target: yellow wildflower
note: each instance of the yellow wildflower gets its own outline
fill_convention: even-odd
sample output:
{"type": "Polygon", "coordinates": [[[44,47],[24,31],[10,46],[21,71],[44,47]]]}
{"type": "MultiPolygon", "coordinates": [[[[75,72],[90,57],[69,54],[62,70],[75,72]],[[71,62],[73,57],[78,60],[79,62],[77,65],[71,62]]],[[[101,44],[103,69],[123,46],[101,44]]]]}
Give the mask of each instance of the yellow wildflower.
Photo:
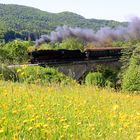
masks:
{"type": "Polygon", "coordinates": [[[44,123],[43,128],[47,128],[48,126],[49,125],[45,124],[44,123]]]}
{"type": "Polygon", "coordinates": [[[68,123],[67,125],[64,125],[63,127],[64,129],[68,129],[69,127],[68,123]]]}
{"type": "Polygon", "coordinates": [[[78,122],[77,124],[78,126],[81,125],[81,122],[78,122]]]}
{"type": "Polygon", "coordinates": [[[33,127],[29,127],[28,130],[28,131],[32,131],[33,129],[33,127]]]}
{"type": "Polygon", "coordinates": [[[111,123],[110,126],[113,127],[116,125],[113,123],[111,123]]]}
{"type": "Polygon", "coordinates": [[[140,140],[140,135],[138,135],[136,139],[136,140],[140,140]]]}
{"type": "Polygon", "coordinates": [[[25,72],[22,72],[21,74],[22,76],[25,75],[25,72]]]}
{"type": "Polygon", "coordinates": [[[35,120],[35,118],[33,118],[29,121],[32,122],[36,121],[35,120]]]}
{"type": "Polygon", "coordinates": [[[123,129],[124,128],[119,128],[120,133],[123,129]]]}
{"type": "Polygon", "coordinates": [[[6,117],[2,117],[1,120],[4,121],[6,120],[6,117]]]}
{"type": "Polygon", "coordinates": [[[41,125],[43,124],[39,123],[34,126],[37,128],[41,128],[43,126],[41,125]]]}
{"type": "Polygon", "coordinates": [[[118,106],[117,104],[113,106],[113,110],[115,111],[118,110],[119,106],[119,104],[118,106]]]}
{"type": "Polygon", "coordinates": [[[24,120],[23,123],[26,124],[27,124],[28,120],[24,120]]]}
{"type": "Polygon", "coordinates": [[[12,112],[15,116],[17,113],[17,111],[15,110],[12,112]]]}
{"type": "Polygon", "coordinates": [[[14,134],[13,139],[14,140],[18,140],[18,134],[14,134]]]}
{"type": "Polygon", "coordinates": [[[17,69],[17,73],[21,72],[21,69],[17,69]]]}
{"type": "Polygon", "coordinates": [[[4,129],[1,128],[0,130],[0,134],[4,132],[4,129]]]}

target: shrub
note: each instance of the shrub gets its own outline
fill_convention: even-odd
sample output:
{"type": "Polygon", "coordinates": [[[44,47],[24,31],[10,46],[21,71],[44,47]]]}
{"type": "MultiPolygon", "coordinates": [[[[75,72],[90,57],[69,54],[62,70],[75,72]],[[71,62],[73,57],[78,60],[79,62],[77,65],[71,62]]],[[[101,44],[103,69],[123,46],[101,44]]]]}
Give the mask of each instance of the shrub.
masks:
{"type": "Polygon", "coordinates": [[[104,84],[104,79],[102,73],[98,72],[92,72],[91,74],[91,72],[86,76],[85,81],[86,85],[92,85],[99,86],[103,86],[104,84]]]}
{"type": "Polygon", "coordinates": [[[8,60],[12,60],[11,59],[8,54],[8,51],[3,48],[0,48],[0,63],[5,63],[6,64],[10,61],[8,60]]]}
{"type": "Polygon", "coordinates": [[[0,65],[0,80],[3,80],[8,81],[6,80],[17,82],[24,82],[31,83],[36,84],[34,83],[43,84],[52,84],[50,83],[56,84],[60,84],[64,85],[69,84],[76,84],[76,81],[68,77],[63,74],[52,68],[46,68],[38,66],[28,66],[24,65],[18,68],[8,68],[8,67],[4,65],[0,65]]]}
{"type": "Polygon", "coordinates": [[[28,56],[27,47],[28,49],[29,43],[30,42],[24,41],[16,40],[11,42],[10,42],[4,45],[3,49],[5,50],[7,54],[6,55],[7,57],[6,58],[8,63],[11,64],[11,63],[13,64],[18,63],[16,64],[23,63],[27,62],[28,56]]]}
{"type": "Polygon", "coordinates": [[[112,66],[103,65],[100,65],[96,66],[96,71],[102,74],[103,79],[103,83],[102,86],[104,86],[108,88],[110,87],[111,88],[120,88],[118,87],[117,87],[117,83],[119,79],[118,76],[118,74],[120,70],[120,68],[115,66],[116,67],[112,66]]]}
{"type": "Polygon", "coordinates": [[[16,70],[13,68],[8,68],[8,67],[4,65],[0,65],[0,80],[4,80],[7,81],[8,80],[13,81],[17,81],[18,78],[17,77],[16,70]]]}
{"type": "Polygon", "coordinates": [[[69,78],[63,74],[58,72],[58,71],[52,68],[46,68],[38,66],[22,66],[22,67],[17,69],[18,76],[19,80],[19,82],[35,83],[61,83],[66,84],[74,82],[71,78],[69,78]]]}
{"type": "Polygon", "coordinates": [[[107,88],[111,88],[115,87],[114,83],[110,80],[108,79],[106,80],[105,81],[105,87],[107,88]]]}
{"type": "Polygon", "coordinates": [[[83,51],[84,49],[84,44],[83,46],[82,42],[75,38],[66,38],[66,40],[65,38],[59,46],[61,49],[67,49],[72,50],[79,49],[83,51]]]}
{"type": "Polygon", "coordinates": [[[118,74],[120,69],[116,67],[103,66],[100,71],[102,74],[105,80],[105,86],[115,88],[116,86],[116,84],[118,80],[118,74]]]}
{"type": "Polygon", "coordinates": [[[128,67],[124,73],[122,81],[122,88],[123,90],[132,91],[140,91],[140,46],[136,48],[133,52],[133,54],[130,60],[129,66],[128,67]]]}

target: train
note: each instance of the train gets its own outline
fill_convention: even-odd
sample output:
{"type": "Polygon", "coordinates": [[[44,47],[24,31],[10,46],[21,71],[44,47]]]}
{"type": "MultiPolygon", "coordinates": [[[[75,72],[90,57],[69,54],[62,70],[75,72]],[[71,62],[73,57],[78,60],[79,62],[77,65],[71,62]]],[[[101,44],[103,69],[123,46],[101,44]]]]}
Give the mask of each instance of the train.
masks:
{"type": "Polygon", "coordinates": [[[107,47],[109,48],[105,47],[107,48],[98,48],[86,49],[82,52],[81,50],[69,50],[65,49],[51,50],[35,50],[33,51],[28,53],[30,59],[30,63],[33,64],[41,63],[54,62],[72,61],[84,61],[102,59],[111,59],[115,58],[119,59],[122,54],[122,50],[125,48],[119,47],[113,47],[115,48],[107,47]]]}
{"type": "Polygon", "coordinates": [[[87,49],[85,50],[86,56],[88,59],[89,60],[99,59],[108,58],[120,58],[122,54],[122,50],[124,50],[124,48],[120,47],[113,47],[115,48],[110,47],[107,47],[103,48],[97,48],[87,49]]]}

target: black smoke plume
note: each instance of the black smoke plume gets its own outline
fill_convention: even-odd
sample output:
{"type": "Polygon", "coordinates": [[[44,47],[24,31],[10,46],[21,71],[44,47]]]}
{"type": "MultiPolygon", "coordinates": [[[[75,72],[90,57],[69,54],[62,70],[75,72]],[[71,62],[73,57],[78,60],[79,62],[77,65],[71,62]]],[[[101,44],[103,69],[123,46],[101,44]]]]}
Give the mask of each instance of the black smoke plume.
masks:
{"type": "Polygon", "coordinates": [[[127,41],[131,39],[135,39],[140,40],[140,18],[136,17],[135,18],[131,18],[133,19],[129,22],[127,27],[120,27],[113,29],[109,27],[104,27],[99,30],[96,33],[94,30],[90,29],[86,29],[78,28],[79,27],[74,28],[66,26],[61,27],[57,27],[56,30],[51,32],[50,35],[42,35],[40,39],[36,40],[36,46],[38,46],[44,43],[48,43],[49,42],[53,43],[58,42],[62,42],[62,40],[68,37],[75,37],[81,40],[88,42],[92,42],[95,44],[102,44],[108,41],[125,40],[127,41]]]}

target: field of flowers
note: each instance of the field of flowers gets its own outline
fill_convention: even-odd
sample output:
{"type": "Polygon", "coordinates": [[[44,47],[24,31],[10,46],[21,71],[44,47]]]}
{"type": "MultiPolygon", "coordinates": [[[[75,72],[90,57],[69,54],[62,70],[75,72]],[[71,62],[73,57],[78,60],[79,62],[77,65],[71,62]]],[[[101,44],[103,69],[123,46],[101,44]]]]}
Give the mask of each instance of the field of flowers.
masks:
{"type": "Polygon", "coordinates": [[[0,81],[0,139],[9,140],[23,140],[21,139],[28,140],[64,140],[62,139],[69,140],[96,140],[100,139],[113,140],[140,140],[140,95],[134,95],[123,93],[117,93],[110,90],[100,89],[90,86],[63,86],[59,85],[47,86],[36,85],[7,82],[0,81]]]}

